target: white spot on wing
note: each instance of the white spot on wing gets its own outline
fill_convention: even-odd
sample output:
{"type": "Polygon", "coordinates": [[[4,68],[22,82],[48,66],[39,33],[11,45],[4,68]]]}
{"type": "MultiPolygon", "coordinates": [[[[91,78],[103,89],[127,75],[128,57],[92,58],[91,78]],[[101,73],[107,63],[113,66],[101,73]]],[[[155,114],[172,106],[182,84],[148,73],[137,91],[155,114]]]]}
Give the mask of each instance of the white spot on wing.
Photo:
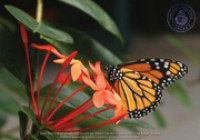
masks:
{"type": "Polygon", "coordinates": [[[170,71],[167,71],[166,74],[167,75],[169,76],[171,73],[170,71]]]}
{"type": "Polygon", "coordinates": [[[159,63],[157,62],[153,63],[156,65],[159,65],[159,63]]]}
{"type": "Polygon", "coordinates": [[[165,62],[164,64],[164,68],[167,69],[169,66],[169,62],[165,62]]]}

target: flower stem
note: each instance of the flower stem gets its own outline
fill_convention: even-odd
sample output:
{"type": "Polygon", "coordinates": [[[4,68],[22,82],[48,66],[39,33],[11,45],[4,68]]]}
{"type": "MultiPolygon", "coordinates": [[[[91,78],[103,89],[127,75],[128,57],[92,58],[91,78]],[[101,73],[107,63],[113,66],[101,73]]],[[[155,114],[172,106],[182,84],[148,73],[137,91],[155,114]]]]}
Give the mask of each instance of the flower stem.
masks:
{"type": "Polygon", "coordinates": [[[48,122],[51,118],[63,105],[74,96],[79,92],[85,88],[86,88],[86,85],[84,85],[82,86],[72,93],[66,98],[52,111],[50,115],[48,114],[47,113],[48,117],[47,115],[47,120],[48,122]]]}
{"type": "MultiPolygon", "coordinates": [[[[41,22],[42,21],[43,9],[43,0],[37,0],[36,15],[36,20],[37,22],[41,22]]],[[[33,124],[32,120],[29,118],[28,117],[26,126],[25,131],[24,138],[25,140],[30,133],[31,133],[33,124]]],[[[34,70],[35,74],[33,80],[32,78],[33,82],[33,83],[37,83],[36,82],[38,75],[37,76],[38,67],[37,63],[39,59],[38,60],[39,56],[39,52],[37,52],[35,56],[37,57],[34,59],[36,63],[35,64],[37,65],[37,66],[35,66],[34,65],[34,70]]],[[[35,86],[34,89],[36,88],[35,86]]],[[[35,85],[37,84],[35,84],[33,84],[35,85]]],[[[39,113],[38,111],[37,113],[39,113]]]]}
{"type": "MultiPolygon", "coordinates": [[[[38,108],[39,112],[40,110],[39,111],[40,106],[40,88],[43,76],[43,75],[45,68],[45,67],[47,63],[48,57],[49,59],[50,51],[48,51],[43,61],[43,63],[40,71],[39,78],[37,82],[37,101],[36,99],[38,108]]],[[[39,115],[40,117],[40,112],[39,115]]]]}

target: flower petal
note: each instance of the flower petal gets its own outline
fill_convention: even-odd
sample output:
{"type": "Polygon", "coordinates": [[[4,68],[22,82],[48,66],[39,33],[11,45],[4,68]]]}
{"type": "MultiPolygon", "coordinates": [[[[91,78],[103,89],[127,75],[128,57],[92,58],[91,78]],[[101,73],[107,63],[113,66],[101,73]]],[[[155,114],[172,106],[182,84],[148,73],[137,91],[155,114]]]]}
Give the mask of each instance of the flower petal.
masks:
{"type": "Polygon", "coordinates": [[[99,92],[95,92],[93,95],[93,101],[94,105],[98,108],[102,107],[104,103],[104,99],[102,98],[103,94],[103,91],[97,91],[99,92]]]}
{"type": "Polygon", "coordinates": [[[81,69],[84,74],[88,77],[90,77],[90,75],[88,69],[86,68],[82,65],[81,64],[81,69]]]}
{"type": "Polygon", "coordinates": [[[100,61],[99,61],[95,63],[95,66],[97,73],[102,73],[101,66],[101,65],[100,61]]]}
{"type": "Polygon", "coordinates": [[[31,46],[37,49],[42,50],[50,51],[58,57],[61,58],[66,58],[68,57],[64,55],[57,51],[54,46],[48,44],[44,45],[40,45],[32,43],[31,46]]]}
{"type": "Polygon", "coordinates": [[[119,105],[121,102],[121,98],[117,96],[119,96],[120,95],[114,94],[110,91],[108,90],[104,90],[104,97],[107,103],[115,106],[119,105]]]}
{"type": "Polygon", "coordinates": [[[106,89],[106,83],[107,85],[106,80],[103,74],[98,74],[96,78],[96,83],[98,87],[99,85],[99,88],[104,89],[106,89]]]}
{"type": "Polygon", "coordinates": [[[93,71],[97,74],[103,73],[102,72],[100,65],[101,65],[100,61],[96,62],[95,65],[91,64],[91,62],[89,60],[89,65],[92,70],[93,71]]]}
{"type": "Polygon", "coordinates": [[[89,65],[93,72],[94,71],[96,73],[95,80],[98,87],[99,85],[99,88],[104,89],[105,89],[107,84],[107,80],[105,78],[104,74],[101,69],[100,66],[100,62],[99,61],[95,63],[95,66],[93,66],[89,61],[89,65]]]}
{"type": "Polygon", "coordinates": [[[59,64],[63,64],[63,63],[66,59],[67,58],[63,58],[54,60],[52,61],[59,64]]]}
{"type": "Polygon", "coordinates": [[[99,90],[98,86],[88,77],[84,76],[82,76],[83,81],[86,85],[90,86],[93,90],[99,90]]]}
{"type": "Polygon", "coordinates": [[[81,73],[81,68],[79,64],[80,63],[76,63],[72,65],[71,68],[71,72],[72,80],[75,81],[80,77],[81,73]]]}
{"type": "Polygon", "coordinates": [[[97,71],[94,65],[89,61],[89,65],[93,72],[94,71],[97,75],[97,71]]]}

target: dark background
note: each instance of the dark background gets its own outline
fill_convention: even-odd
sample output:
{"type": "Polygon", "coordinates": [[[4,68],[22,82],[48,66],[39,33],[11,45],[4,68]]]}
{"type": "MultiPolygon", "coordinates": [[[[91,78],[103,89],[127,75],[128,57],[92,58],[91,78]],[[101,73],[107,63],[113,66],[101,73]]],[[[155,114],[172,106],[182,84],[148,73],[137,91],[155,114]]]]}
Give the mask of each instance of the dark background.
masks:
{"type": "MultiPolygon", "coordinates": [[[[167,24],[166,17],[168,11],[171,6],[177,3],[187,3],[193,8],[196,13],[197,19],[195,26],[187,33],[198,33],[200,30],[199,16],[200,8],[199,9],[200,1],[196,0],[135,0],[95,0],[95,2],[99,4],[114,20],[118,26],[122,34],[125,41],[125,45],[127,48],[130,47],[130,41],[132,37],[138,34],[154,35],[159,34],[166,33],[173,33],[167,24]]],[[[102,30],[98,24],[91,18],[82,12],[73,7],[66,5],[59,1],[53,0],[44,0],[44,15],[43,19],[60,25],[77,28],[84,32],[88,33],[107,46],[110,46],[110,49],[114,51],[119,44],[116,42],[115,38],[106,32],[102,30]]],[[[36,1],[30,0],[2,0],[0,3],[0,14],[7,16],[9,15],[4,9],[3,4],[11,4],[16,6],[29,13],[34,16],[35,14],[36,1]]]]}

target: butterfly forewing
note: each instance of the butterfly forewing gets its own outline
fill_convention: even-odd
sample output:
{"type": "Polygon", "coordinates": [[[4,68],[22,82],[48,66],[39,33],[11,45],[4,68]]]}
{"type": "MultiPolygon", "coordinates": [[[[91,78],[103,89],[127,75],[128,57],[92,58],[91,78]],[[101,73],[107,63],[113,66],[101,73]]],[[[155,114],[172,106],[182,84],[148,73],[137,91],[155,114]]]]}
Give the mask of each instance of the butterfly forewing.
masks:
{"type": "Polygon", "coordinates": [[[180,62],[175,60],[165,59],[139,59],[141,60],[132,61],[118,65],[119,68],[124,68],[131,69],[131,70],[139,72],[142,75],[146,77],[147,77],[153,81],[163,89],[167,87],[173,82],[179,79],[185,75],[188,71],[188,70],[187,66],[180,62]]]}

